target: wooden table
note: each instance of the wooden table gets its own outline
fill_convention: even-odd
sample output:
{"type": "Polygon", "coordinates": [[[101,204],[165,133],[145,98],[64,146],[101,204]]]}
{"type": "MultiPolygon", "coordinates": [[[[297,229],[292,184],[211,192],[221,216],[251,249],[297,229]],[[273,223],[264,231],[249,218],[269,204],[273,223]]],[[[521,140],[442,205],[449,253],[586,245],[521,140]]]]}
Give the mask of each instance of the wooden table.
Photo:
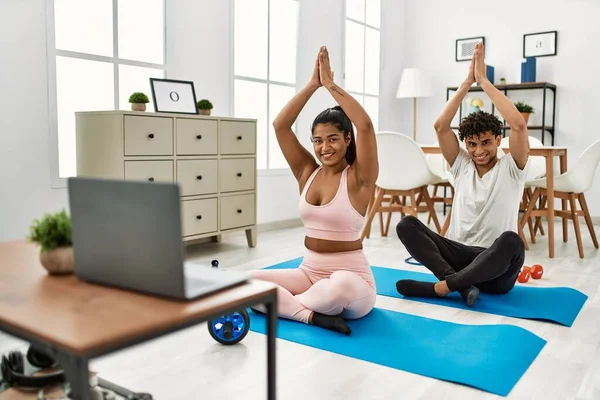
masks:
{"type": "MultiPolygon", "coordinates": [[[[559,157],[560,165],[560,174],[567,172],[567,147],[548,146],[542,147],[534,147],[530,149],[530,156],[541,156],[546,158],[546,168],[547,202],[548,237],[549,249],[549,257],[553,259],[554,255],[555,220],[554,219],[555,214],[554,203],[554,157],[559,157]]],[[[425,154],[441,154],[441,150],[439,146],[432,146],[422,145],[421,148],[425,154]]],[[[506,154],[510,152],[509,147],[501,147],[506,154]]]]}
{"type": "Polygon", "coordinates": [[[73,275],[57,277],[48,275],[39,262],[39,247],[26,241],[0,242],[0,330],[26,341],[43,347],[53,355],[64,370],[72,390],[71,398],[75,400],[90,400],[88,360],[157,338],[228,313],[258,304],[265,304],[267,311],[267,387],[268,399],[276,399],[276,367],[275,346],[277,315],[277,297],[276,286],[270,283],[254,280],[192,301],[180,301],[146,295],[130,291],[82,282],[73,275]]]}

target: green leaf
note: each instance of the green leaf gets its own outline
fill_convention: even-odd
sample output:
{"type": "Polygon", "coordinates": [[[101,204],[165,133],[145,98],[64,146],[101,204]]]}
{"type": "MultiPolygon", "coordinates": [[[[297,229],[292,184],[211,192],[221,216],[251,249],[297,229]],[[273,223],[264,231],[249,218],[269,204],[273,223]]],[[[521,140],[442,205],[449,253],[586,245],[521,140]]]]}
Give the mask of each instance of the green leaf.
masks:
{"type": "Polygon", "coordinates": [[[149,99],[147,95],[145,93],[141,92],[136,92],[132,94],[131,94],[129,98],[129,103],[149,103],[149,99]]]}
{"type": "Polygon", "coordinates": [[[72,245],[71,220],[64,209],[58,213],[46,214],[41,218],[34,220],[30,228],[28,239],[39,244],[44,252],[61,247],[67,247],[72,245]]]}

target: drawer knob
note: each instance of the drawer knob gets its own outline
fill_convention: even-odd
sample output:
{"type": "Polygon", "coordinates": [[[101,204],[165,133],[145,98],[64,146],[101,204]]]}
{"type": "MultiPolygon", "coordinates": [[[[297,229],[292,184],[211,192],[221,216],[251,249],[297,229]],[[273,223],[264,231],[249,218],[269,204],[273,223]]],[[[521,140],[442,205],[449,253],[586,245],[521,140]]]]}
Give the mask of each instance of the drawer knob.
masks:
{"type": "Polygon", "coordinates": [[[238,178],[239,177],[242,177],[242,173],[237,173],[238,178]]]}
{"type": "Polygon", "coordinates": [[[153,176],[152,178],[151,176],[148,180],[151,182],[155,181],[154,180],[153,176]]]}
{"type": "Polygon", "coordinates": [[[201,180],[202,178],[202,176],[200,175],[196,177],[198,178],[196,179],[201,180]]]}
{"type": "Polygon", "coordinates": [[[242,136],[238,136],[237,139],[238,140],[242,140],[242,136]]]}
{"type": "Polygon", "coordinates": [[[196,138],[198,139],[202,139],[202,135],[197,135],[196,138]]]}
{"type": "Polygon", "coordinates": [[[202,217],[201,215],[197,215],[197,217],[195,217],[199,220],[203,218],[202,217]]]}
{"type": "Polygon", "coordinates": [[[151,133],[147,136],[151,139],[154,138],[154,134],[152,133],[151,133]]]}
{"type": "Polygon", "coordinates": [[[238,208],[237,213],[241,213],[240,214],[243,212],[241,211],[243,210],[239,209],[238,208]]]}

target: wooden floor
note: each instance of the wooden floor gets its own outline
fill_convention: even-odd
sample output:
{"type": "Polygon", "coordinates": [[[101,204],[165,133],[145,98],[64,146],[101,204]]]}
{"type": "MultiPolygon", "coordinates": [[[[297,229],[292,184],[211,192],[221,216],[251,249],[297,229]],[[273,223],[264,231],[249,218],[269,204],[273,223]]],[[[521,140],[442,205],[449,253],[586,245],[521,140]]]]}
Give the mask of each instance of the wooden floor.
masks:
{"type": "MultiPolygon", "coordinates": [[[[543,279],[527,285],[570,286],[590,296],[573,326],[569,328],[549,323],[502,317],[397,299],[378,297],[376,307],[399,311],[452,322],[468,324],[513,324],[527,329],[547,340],[547,345],[507,398],[512,399],[600,399],[600,273],[599,252],[593,248],[589,235],[584,232],[585,260],[579,260],[571,224],[569,243],[562,242],[560,225],[557,221],[556,259],[547,258],[546,237],[541,237],[526,254],[526,264],[541,263],[545,270],[543,279]]],[[[252,332],[239,345],[227,347],[218,344],[208,335],[206,323],[155,341],[119,352],[93,361],[92,366],[103,377],[131,389],[153,393],[155,399],[177,400],[242,398],[249,399],[266,399],[266,337],[252,332]]],[[[500,397],[475,389],[413,374],[278,340],[278,394],[280,399],[370,399],[495,399],[500,397]]],[[[248,249],[244,233],[224,236],[222,242],[199,245],[189,249],[189,260],[209,263],[212,258],[219,259],[221,268],[243,270],[255,269],[303,255],[303,228],[294,228],[260,233],[257,248],[248,249]]],[[[422,267],[412,266],[403,261],[409,255],[395,236],[379,238],[379,227],[374,222],[372,239],[365,239],[365,252],[371,264],[423,271],[422,267]]],[[[25,347],[25,343],[4,335],[0,339],[0,353],[25,347]]]]}

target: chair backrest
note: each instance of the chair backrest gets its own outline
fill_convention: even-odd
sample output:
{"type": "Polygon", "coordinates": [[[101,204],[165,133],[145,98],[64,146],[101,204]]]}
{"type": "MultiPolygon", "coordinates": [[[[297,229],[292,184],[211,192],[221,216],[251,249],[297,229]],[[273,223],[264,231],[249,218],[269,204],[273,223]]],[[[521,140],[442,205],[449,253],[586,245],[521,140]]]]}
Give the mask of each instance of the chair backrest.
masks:
{"type": "MultiPolygon", "coordinates": [[[[527,175],[526,180],[531,180],[540,177],[544,176],[546,172],[546,162],[545,157],[541,156],[530,156],[529,167],[527,175]]],[[[532,136],[528,136],[528,139],[530,148],[535,148],[544,147],[543,143],[538,139],[532,136]]],[[[509,147],[509,137],[506,137],[501,140],[501,147],[509,147]]]]}
{"type": "MultiPolygon", "coordinates": [[[[445,177],[447,171],[445,167],[447,163],[445,159],[442,154],[426,154],[426,159],[430,169],[432,173],[441,177],[445,177]]],[[[431,146],[439,146],[439,142],[435,141],[431,146]]]]}
{"type": "Polygon", "coordinates": [[[594,142],[584,150],[576,162],[576,164],[564,175],[568,174],[568,178],[574,185],[577,189],[577,193],[583,193],[591,188],[598,164],[600,163],[600,139],[594,142]]]}
{"type": "Polygon", "coordinates": [[[379,165],[379,174],[377,182],[377,186],[386,189],[408,190],[419,187],[428,183],[434,177],[430,170],[424,153],[418,144],[409,137],[401,133],[389,131],[382,131],[376,133],[379,165]]]}

